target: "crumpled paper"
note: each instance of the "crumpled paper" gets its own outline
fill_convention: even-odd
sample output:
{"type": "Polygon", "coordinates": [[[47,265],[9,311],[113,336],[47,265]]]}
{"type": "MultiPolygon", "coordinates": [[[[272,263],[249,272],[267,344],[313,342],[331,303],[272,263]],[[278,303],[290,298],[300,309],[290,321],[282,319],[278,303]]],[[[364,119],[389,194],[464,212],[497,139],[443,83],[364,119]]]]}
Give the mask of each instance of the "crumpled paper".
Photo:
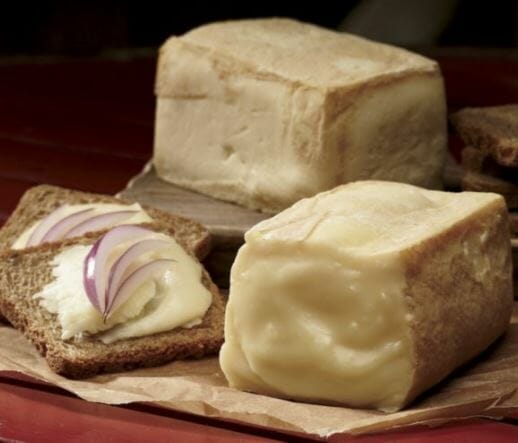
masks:
{"type": "Polygon", "coordinates": [[[0,370],[17,371],[60,387],[77,395],[85,400],[109,404],[125,404],[133,402],[149,402],[171,409],[274,429],[279,431],[309,434],[316,437],[328,437],[337,433],[359,434],[384,431],[417,424],[434,426],[438,424],[463,418],[480,417],[500,418],[518,416],[518,302],[507,334],[473,362],[457,371],[446,380],[423,396],[406,410],[389,414],[373,411],[299,403],[242,392],[229,388],[215,357],[194,361],[180,361],[156,368],[137,370],[125,373],[103,375],[82,381],[66,379],[50,371],[45,361],[20,333],[8,326],[0,325],[0,370]]]}

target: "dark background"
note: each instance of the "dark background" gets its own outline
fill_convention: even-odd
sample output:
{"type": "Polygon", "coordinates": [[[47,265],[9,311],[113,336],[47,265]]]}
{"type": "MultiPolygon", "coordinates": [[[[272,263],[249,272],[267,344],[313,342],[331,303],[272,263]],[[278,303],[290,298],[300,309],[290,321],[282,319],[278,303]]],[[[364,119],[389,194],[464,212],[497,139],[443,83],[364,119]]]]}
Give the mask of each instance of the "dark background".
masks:
{"type": "MultiPolygon", "coordinates": [[[[270,3],[249,1],[231,2],[206,2],[195,0],[153,2],[115,1],[48,1],[27,1],[2,2],[0,16],[0,56],[39,55],[82,56],[98,56],[114,50],[158,47],[169,35],[182,33],[198,25],[212,21],[251,17],[280,16],[292,17],[336,29],[362,1],[356,0],[333,2],[298,1],[270,3]]],[[[449,2],[451,9],[442,20],[436,36],[418,43],[430,46],[513,47],[518,46],[518,1],[445,0],[440,2],[443,6],[449,2]]],[[[384,2],[385,11],[389,8],[385,25],[390,26],[391,15],[403,14],[409,2],[394,0],[384,2]]],[[[367,28],[366,34],[377,36],[376,29],[369,33],[367,28]]],[[[410,18],[405,22],[411,25],[414,20],[410,18]]],[[[412,46],[412,40],[405,46],[412,46]]],[[[417,4],[423,0],[414,0],[417,4]]]]}

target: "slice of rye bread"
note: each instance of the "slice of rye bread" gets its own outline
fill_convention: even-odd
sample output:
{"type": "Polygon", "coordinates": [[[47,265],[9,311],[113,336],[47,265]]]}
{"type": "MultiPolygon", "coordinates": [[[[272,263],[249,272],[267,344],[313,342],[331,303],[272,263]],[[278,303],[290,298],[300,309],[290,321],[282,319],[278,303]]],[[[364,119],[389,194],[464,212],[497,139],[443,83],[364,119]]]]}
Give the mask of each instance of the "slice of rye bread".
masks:
{"type": "Polygon", "coordinates": [[[462,139],[466,144],[485,151],[489,153],[497,163],[503,166],[514,167],[518,167],[518,105],[512,105],[478,108],[465,108],[451,115],[450,120],[462,139]]]}
{"type": "MultiPolygon", "coordinates": [[[[36,221],[40,220],[59,207],[66,204],[108,203],[121,204],[132,204],[132,202],[107,195],[90,193],[48,185],[38,185],[26,191],[15,210],[0,230],[0,249],[8,249],[20,235],[36,221]]],[[[210,251],[210,235],[207,229],[195,221],[144,205],[142,205],[143,209],[155,220],[171,227],[184,240],[188,250],[193,252],[200,261],[207,256],[210,251]]]]}
{"type": "Polygon", "coordinates": [[[462,152],[462,166],[463,174],[461,182],[462,189],[468,191],[491,192],[499,193],[505,198],[508,208],[512,210],[518,209],[518,168],[505,167],[497,164],[487,152],[467,145],[462,152]]]}
{"type": "Polygon", "coordinates": [[[461,156],[461,163],[462,169],[474,172],[482,172],[483,166],[486,161],[490,158],[489,153],[486,152],[480,149],[475,148],[471,146],[466,146],[462,149],[461,156]]]}
{"type": "MultiPolygon", "coordinates": [[[[111,344],[105,344],[91,336],[80,339],[75,338],[65,341],[61,339],[62,330],[56,315],[43,308],[34,296],[47,284],[52,281],[51,259],[69,246],[81,244],[91,244],[103,234],[97,232],[73,239],[42,245],[21,250],[6,250],[0,256],[0,307],[8,320],[28,338],[45,358],[51,369],[57,373],[72,378],[85,378],[101,373],[122,371],[143,367],[157,366],[176,359],[199,358],[218,351],[223,341],[223,329],[225,301],[207,273],[203,271],[202,283],[213,293],[213,301],[201,324],[190,328],[178,328],[170,331],[137,338],[120,340],[111,344]]],[[[186,244],[181,236],[173,230],[156,224],[148,224],[147,226],[174,236],[185,249],[186,244]]]]}

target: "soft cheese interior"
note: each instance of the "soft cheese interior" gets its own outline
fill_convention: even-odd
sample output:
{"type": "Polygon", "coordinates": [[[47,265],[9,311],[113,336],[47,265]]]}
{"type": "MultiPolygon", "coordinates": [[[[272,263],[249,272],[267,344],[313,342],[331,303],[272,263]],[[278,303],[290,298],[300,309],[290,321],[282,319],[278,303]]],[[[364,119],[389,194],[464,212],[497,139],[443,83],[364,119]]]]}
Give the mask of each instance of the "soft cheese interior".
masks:
{"type": "Polygon", "coordinates": [[[157,99],[154,162],[158,174],[167,181],[211,195],[265,211],[280,211],[300,199],[351,181],[370,178],[406,182],[432,188],[440,188],[446,141],[445,101],[442,78],[435,63],[418,55],[344,34],[335,33],[288,20],[258,20],[210,25],[194,30],[182,37],[170,39],[162,49],[157,80],[157,99]]]}
{"type": "MultiPolygon", "coordinates": [[[[156,233],[151,238],[163,239],[171,243],[167,248],[142,254],[132,266],[135,268],[156,259],[164,258],[173,260],[170,269],[145,281],[138,287],[130,298],[105,321],[89,300],[83,285],[83,275],[84,261],[92,246],[88,245],[76,245],[65,249],[52,260],[52,272],[54,279],[35,295],[46,310],[56,314],[62,330],[62,339],[80,339],[84,336],[93,336],[105,343],[110,343],[124,339],[149,335],[171,330],[180,327],[191,327],[200,323],[212,302],[212,293],[202,284],[202,266],[171,237],[156,233]]],[[[116,248],[110,255],[110,265],[130,246],[136,242],[138,238],[116,248]]]]}
{"type": "MultiPolygon", "coordinates": [[[[406,300],[407,293],[406,264],[401,252],[433,237],[499,197],[493,194],[454,194],[426,190],[403,184],[371,181],[354,183],[301,201],[278,215],[255,226],[245,236],[246,244],[240,249],[231,273],[231,287],[225,325],[225,342],[220,355],[221,366],[231,385],[240,389],[295,399],[343,403],[355,407],[371,407],[392,411],[403,406],[414,381],[416,358],[412,332],[413,312],[406,300]]],[[[469,251],[460,250],[454,260],[477,260],[477,272],[488,272],[489,258],[479,253],[488,237],[482,230],[474,238],[469,251]]],[[[492,265],[506,271],[504,261],[492,265]]],[[[505,260],[505,246],[500,257],[505,260]]]]}

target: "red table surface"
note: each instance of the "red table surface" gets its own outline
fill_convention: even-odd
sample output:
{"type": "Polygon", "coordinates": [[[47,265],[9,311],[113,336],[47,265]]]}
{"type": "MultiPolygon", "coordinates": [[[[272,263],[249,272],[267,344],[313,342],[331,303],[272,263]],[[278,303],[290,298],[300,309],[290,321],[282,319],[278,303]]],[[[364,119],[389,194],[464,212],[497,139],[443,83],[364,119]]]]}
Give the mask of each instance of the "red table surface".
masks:
{"type": "MultiPolygon", "coordinates": [[[[0,225],[9,216],[24,191],[33,184],[48,183],[94,192],[114,193],[123,188],[128,180],[140,170],[152,152],[154,105],[153,87],[155,60],[151,57],[125,60],[85,60],[18,63],[0,63],[0,225]]],[[[250,442],[287,440],[286,436],[270,431],[162,409],[148,405],[135,405],[116,407],[86,402],[60,389],[11,373],[0,373],[0,440],[51,442],[68,441],[180,441],[184,442],[235,441],[250,442]]],[[[518,102],[518,61],[486,58],[443,57],[439,59],[445,78],[450,109],[473,105],[490,105],[518,102]]],[[[518,442],[518,426],[510,419],[504,423],[479,420],[452,424],[433,429],[418,428],[381,435],[365,436],[352,440],[370,443],[388,441],[417,442],[518,442]]],[[[331,441],[349,441],[350,437],[338,436],[331,441]]],[[[292,440],[303,440],[296,437],[288,437],[292,440]]]]}

